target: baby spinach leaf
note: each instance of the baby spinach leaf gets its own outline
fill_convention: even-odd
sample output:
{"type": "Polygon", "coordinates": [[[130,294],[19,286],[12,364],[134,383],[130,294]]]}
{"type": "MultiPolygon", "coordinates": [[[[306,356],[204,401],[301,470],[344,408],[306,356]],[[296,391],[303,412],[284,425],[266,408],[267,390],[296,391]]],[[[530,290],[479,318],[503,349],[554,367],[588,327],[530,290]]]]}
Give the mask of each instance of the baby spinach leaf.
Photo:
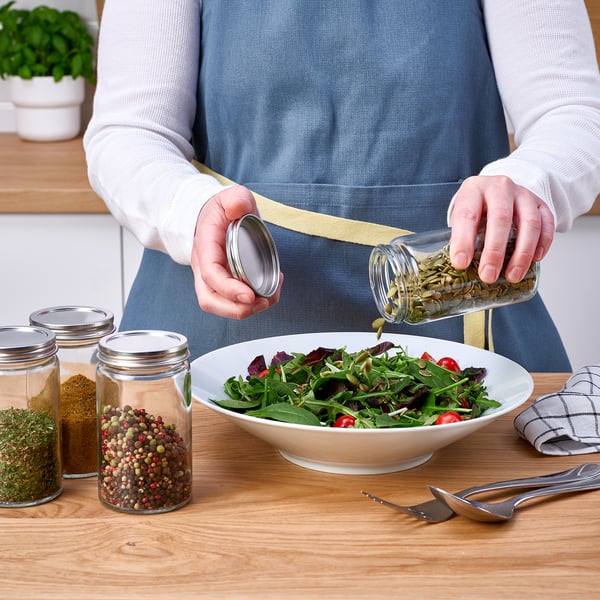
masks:
{"type": "Polygon", "coordinates": [[[263,408],[245,413],[251,416],[260,417],[283,422],[316,426],[320,426],[320,421],[313,413],[301,407],[283,402],[266,406],[263,408]]]}

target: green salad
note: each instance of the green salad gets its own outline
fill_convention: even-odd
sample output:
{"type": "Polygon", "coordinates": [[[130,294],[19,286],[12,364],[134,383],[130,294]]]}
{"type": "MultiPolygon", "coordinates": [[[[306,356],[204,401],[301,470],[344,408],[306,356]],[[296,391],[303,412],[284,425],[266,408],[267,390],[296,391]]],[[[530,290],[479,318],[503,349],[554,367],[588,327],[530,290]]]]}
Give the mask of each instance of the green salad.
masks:
{"type": "Polygon", "coordinates": [[[384,428],[412,427],[444,424],[477,418],[487,409],[500,406],[499,402],[489,399],[484,381],[485,368],[469,367],[462,369],[452,357],[443,357],[436,361],[428,352],[419,357],[410,357],[402,347],[384,341],[372,347],[356,352],[349,352],[344,348],[329,349],[320,347],[306,354],[278,352],[267,365],[264,355],[258,356],[250,363],[247,374],[229,377],[225,384],[227,398],[211,400],[218,406],[250,416],[291,423],[323,427],[384,428]]]}

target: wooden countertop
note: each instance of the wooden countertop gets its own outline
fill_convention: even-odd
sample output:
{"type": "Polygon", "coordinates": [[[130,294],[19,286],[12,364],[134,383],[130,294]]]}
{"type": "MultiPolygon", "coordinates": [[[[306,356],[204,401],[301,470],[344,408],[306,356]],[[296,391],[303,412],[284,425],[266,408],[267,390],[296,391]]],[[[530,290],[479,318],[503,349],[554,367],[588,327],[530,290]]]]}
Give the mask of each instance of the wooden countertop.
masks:
{"type": "Polygon", "coordinates": [[[109,213],[104,203],[92,190],[87,179],[87,171],[81,138],[62,142],[29,142],[21,140],[16,134],[4,133],[0,135],[0,213],[109,213]]]}
{"type": "MultiPolygon", "coordinates": [[[[0,510],[0,550],[0,598],[46,599],[235,598],[382,598],[505,599],[596,598],[598,591],[600,492],[591,491],[523,505],[510,523],[481,523],[458,517],[435,526],[387,509],[360,495],[362,489],[400,503],[415,503],[428,498],[427,483],[454,490],[489,481],[547,473],[598,460],[598,455],[561,457],[543,456],[515,434],[512,412],[468,438],[439,452],[427,463],[415,469],[384,475],[360,476],[334,475],[303,469],[284,460],[275,450],[201,405],[193,403],[194,486],[192,503],[177,511],[160,515],[127,515],[105,508],[97,499],[96,479],[66,480],[61,497],[38,507],[0,510]]],[[[560,389],[567,374],[537,374],[534,396],[560,389]]]]}

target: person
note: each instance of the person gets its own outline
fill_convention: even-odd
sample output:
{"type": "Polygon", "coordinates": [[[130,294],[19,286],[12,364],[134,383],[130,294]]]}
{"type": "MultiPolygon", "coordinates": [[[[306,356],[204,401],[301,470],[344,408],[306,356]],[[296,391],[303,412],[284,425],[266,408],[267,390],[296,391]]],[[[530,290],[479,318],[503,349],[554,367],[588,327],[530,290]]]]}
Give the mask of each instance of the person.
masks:
{"type": "MultiPolygon", "coordinates": [[[[486,222],[485,244],[479,274],[488,283],[499,276],[511,225],[517,230],[516,245],[505,272],[508,281],[518,281],[532,262],[544,259],[556,231],[567,231],[575,218],[589,209],[600,189],[600,80],[589,19],[583,0],[458,0],[447,4],[432,0],[384,2],[370,0],[292,1],[106,0],[99,36],[98,77],[92,117],[84,137],[90,183],[114,215],[146,248],[125,308],[120,329],[167,329],[187,335],[193,358],[219,347],[254,338],[320,331],[368,331],[377,314],[368,279],[369,246],[294,230],[293,225],[267,223],[278,249],[283,273],[277,293],[263,298],[229,272],[225,244],[227,225],[247,213],[258,213],[256,195],[308,212],[315,220],[326,214],[346,218],[358,228],[371,223],[412,231],[452,227],[451,253],[454,266],[464,269],[471,260],[476,230],[486,222]],[[516,149],[510,150],[508,130],[513,131],[516,149]],[[213,172],[233,183],[222,185],[213,172]],[[212,169],[203,173],[194,160],[212,169]]],[[[518,362],[531,371],[569,371],[570,366],[562,341],[539,295],[532,300],[493,311],[494,351],[518,362]]],[[[462,318],[452,318],[417,326],[386,326],[386,331],[463,341],[462,318]]]]}

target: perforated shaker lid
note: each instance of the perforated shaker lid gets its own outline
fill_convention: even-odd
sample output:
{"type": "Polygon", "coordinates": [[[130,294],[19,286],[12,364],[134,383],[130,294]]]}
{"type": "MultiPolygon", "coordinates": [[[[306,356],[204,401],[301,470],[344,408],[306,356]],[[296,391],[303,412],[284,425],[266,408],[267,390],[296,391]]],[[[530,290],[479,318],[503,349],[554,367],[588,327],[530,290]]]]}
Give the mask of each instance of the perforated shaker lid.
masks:
{"type": "Polygon", "coordinates": [[[249,214],[231,223],[227,232],[226,246],[229,265],[233,276],[248,284],[258,296],[270,297],[277,291],[280,275],[280,266],[278,253],[273,238],[262,220],[254,214],[249,214]]]}

